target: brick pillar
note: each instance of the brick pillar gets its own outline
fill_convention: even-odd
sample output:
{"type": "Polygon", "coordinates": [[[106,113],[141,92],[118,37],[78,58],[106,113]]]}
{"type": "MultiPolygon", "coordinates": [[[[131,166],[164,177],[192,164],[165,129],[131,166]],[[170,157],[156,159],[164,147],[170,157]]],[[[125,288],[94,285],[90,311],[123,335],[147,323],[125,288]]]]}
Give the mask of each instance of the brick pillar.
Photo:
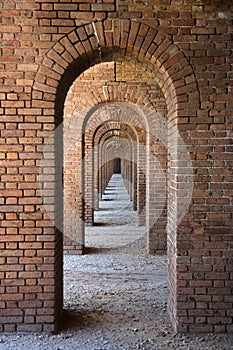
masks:
{"type": "Polygon", "coordinates": [[[168,194],[167,183],[167,152],[166,148],[160,141],[151,135],[149,137],[149,152],[148,157],[147,180],[148,180],[147,187],[147,220],[148,238],[149,242],[148,249],[150,253],[165,253],[167,248],[167,234],[166,230],[167,222],[167,198],[168,194]]]}
{"type": "MultiPolygon", "coordinates": [[[[54,209],[54,194],[56,190],[55,169],[61,174],[61,165],[55,163],[53,150],[55,146],[53,137],[49,141],[50,152],[44,152],[44,146],[47,136],[54,127],[53,118],[42,117],[40,108],[34,110],[34,117],[32,108],[19,110],[17,116],[4,117],[4,130],[6,130],[6,142],[1,147],[1,152],[5,154],[2,161],[1,194],[1,211],[2,215],[1,230],[1,270],[1,286],[0,290],[1,320],[0,330],[4,332],[26,332],[30,331],[37,332],[43,331],[48,332],[56,330],[62,307],[62,233],[54,227],[56,223],[58,227],[57,214],[62,215],[62,203],[54,209]]],[[[63,199],[61,190],[57,198],[63,199]]]]}
{"type": "Polygon", "coordinates": [[[84,180],[85,192],[84,196],[85,206],[85,224],[88,225],[93,225],[94,219],[94,194],[93,185],[94,159],[93,148],[92,143],[93,145],[92,135],[90,132],[86,132],[85,135],[85,141],[83,146],[84,148],[84,180]]]}
{"type": "Polygon", "coordinates": [[[84,214],[83,210],[84,206],[83,172],[84,170],[82,158],[82,134],[80,128],[77,128],[76,124],[69,123],[65,123],[64,126],[64,199],[64,249],[66,253],[81,254],[83,250],[84,218],[84,214]]]}
{"type": "Polygon", "coordinates": [[[93,172],[94,190],[94,209],[97,210],[99,209],[99,170],[100,172],[99,165],[99,145],[95,145],[94,150],[94,160],[93,165],[94,167],[93,172]]]}
{"type": "Polygon", "coordinates": [[[142,136],[139,140],[137,154],[138,152],[137,171],[137,204],[138,226],[142,226],[146,224],[146,148],[144,144],[144,136],[142,139],[142,136]]]}

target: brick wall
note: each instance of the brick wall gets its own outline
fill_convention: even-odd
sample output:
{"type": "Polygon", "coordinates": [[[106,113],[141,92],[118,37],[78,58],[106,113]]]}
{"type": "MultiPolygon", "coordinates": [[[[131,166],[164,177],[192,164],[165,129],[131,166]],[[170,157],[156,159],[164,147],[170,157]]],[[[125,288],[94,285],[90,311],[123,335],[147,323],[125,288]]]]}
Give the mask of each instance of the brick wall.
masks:
{"type": "MultiPolygon", "coordinates": [[[[99,91],[98,84],[86,83],[89,98],[84,104],[78,99],[76,110],[87,112],[97,104],[108,101],[113,102],[118,101],[117,88],[121,85],[121,97],[125,88],[128,92],[126,102],[138,105],[149,132],[154,136],[158,118],[154,122],[146,107],[166,114],[165,132],[167,139],[167,161],[162,162],[166,169],[167,207],[162,215],[162,226],[166,216],[169,272],[169,310],[172,322],[177,331],[232,332],[232,248],[232,16],[232,0],[219,1],[195,0],[148,1],[137,3],[133,1],[107,1],[99,2],[27,0],[23,2],[19,0],[5,1],[0,3],[1,24],[0,29],[0,174],[1,178],[0,219],[1,276],[0,293],[0,331],[52,331],[56,329],[62,307],[62,190],[62,153],[57,146],[62,146],[62,133],[54,139],[53,130],[72,114],[72,97],[76,86],[82,86],[81,79],[77,85],[75,79],[91,67],[104,62],[119,77],[115,84],[107,84],[102,97],[97,94],[94,101],[91,91],[99,91]],[[134,87],[144,90],[145,99],[138,100],[134,87]],[[150,89],[152,82],[156,88],[150,89]]],[[[159,164],[153,168],[153,157],[147,168],[148,190],[153,184],[156,196],[159,196],[159,184],[165,181],[159,164]],[[152,168],[158,183],[152,183],[152,168]]],[[[82,228],[83,216],[75,209],[74,224],[79,232],[82,228]]],[[[147,194],[152,197],[147,208],[149,227],[153,209],[153,195],[149,190],[147,194]]],[[[148,148],[156,152],[160,145],[149,137],[147,141],[148,148]]],[[[77,189],[77,209],[83,208],[82,189],[77,189]]],[[[66,123],[64,123],[64,159],[66,154],[66,123]]],[[[80,160],[75,164],[78,176],[80,170],[80,160]]],[[[157,226],[150,241],[156,241],[157,226]]],[[[78,241],[77,250],[82,248],[83,242],[78,241]]],[[[80,152],[82,144],[78,143],[76,152],[80,152]]],[[[107,82],[112,82],[106,71],[107,82]]]]}

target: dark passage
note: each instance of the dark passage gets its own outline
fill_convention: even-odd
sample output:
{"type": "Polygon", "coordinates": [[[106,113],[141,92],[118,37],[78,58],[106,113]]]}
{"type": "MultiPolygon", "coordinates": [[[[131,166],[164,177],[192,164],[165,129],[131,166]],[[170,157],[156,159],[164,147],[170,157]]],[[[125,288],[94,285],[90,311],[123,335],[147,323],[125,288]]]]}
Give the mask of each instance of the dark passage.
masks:
{"type": "Polygon", "coordinates": [[[114,173],[116,174],[120,174],[121,172],[121,159],[117,157],[117,158],[114,159],[114,173]]]}

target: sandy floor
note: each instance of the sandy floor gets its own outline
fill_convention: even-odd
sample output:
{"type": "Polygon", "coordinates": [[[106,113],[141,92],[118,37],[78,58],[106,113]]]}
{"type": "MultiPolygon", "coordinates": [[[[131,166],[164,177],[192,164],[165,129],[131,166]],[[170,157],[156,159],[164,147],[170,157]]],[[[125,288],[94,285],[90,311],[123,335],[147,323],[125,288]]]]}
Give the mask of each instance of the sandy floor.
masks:
{"type": "Polygon", "coordinates": [[[176,334],[172,329],[167,312],[167,284],[166,279],[167,269],[165,256],[149,256],[144,252],[145,231],[135,232],[136,222],[136,216],[130,209],[130,203],[123,205],[116,210],[117,204],[107,200],[100,204],[106,208],[97,213],[96,220],[99,224],[89,231],[87,240],[89,248],[87,250],[88,254],[81,256],[64,256],[64,311],[61,332],[55,335],[43,334],[28,334],[0,335],[0,350],[31,350],[35,349],[52,350],[72,349],[77,350],[132,350],[136,349],[155,350],[185,349],[190,350],[224,350],[233,349],[233,335],[215,335],[211,334],[201,335],[188,335],[176,334]],[[108,232],[99,229],[103,227],[108,228],[108,232]],[[131,233],[127,239],[127,232],[131,233]],[[118,213],[122,219],[117,218],[118,213]],[[112,203],[108,208],[107,203],[112,203]],[[117,233],[112,229],[117,228],[117,233]],[[117,227],[117,219],[120,224],[117,227]]]}

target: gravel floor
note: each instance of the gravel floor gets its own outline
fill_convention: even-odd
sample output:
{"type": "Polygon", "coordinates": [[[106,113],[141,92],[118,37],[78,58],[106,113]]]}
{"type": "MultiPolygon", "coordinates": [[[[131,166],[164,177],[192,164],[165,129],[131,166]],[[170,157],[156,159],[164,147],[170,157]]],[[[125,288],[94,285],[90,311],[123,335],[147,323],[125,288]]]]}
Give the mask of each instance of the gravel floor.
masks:
{"type": "MultiPolygon", "coordinates": [[[[219,335],[209,334],[193,335],[176,334],[172,329],[167,312],[167,275],[166,256],[148,256],[143,248],[145,242],[143,233],[135,232],[135,213],[130,212],[128,204],[121,203],[119,209],[117,206],[120,202],[113,204],[110,200],[111,208],[103,210],[103,216],[98,212],[97,222],[102,223],[109,231],[100,230],[98,226],[88,233],[88,245],[87,254],[82,256],[69,255],[64,257],[64,310],[60,333],[55,335],[49,334],[26,334],[0,335],[0,350],[63,350],[67,349],[78,350],[131,350],[138,349],[151,350],[168,349],[187,350],[226,350],[233,349],[233,335],[219,335]],[[130,240],[124,238],[130,234],[130,240]],[[121,229],[116,228],[118,222],[121,229]],[[123,246],[119,242],[124,242],[123,246]]],[[[106,207],[106,202],[101,204],[106,207]]]]}
{"type": "Polygon", "coordinates": [[[65,298],[64,305],[63,327],[60,333],[56,335],[42,334],[30,334],[0,335],[0,350],[30,350],[34,349],[53,350],[73,349],[82,350],[109,350],[160,349],[167,350],[171,349],[216,350],[233,349],[233,336],[228,335],[183,335],[175,334],[170,324],[166,309],[167,297],[166,268],[166,256],[148,256],[143,251],[125,250],[125,251],[101,249],[83,256],[65,256],[64,269],[65,280],[64,293],[65,298]]]}

